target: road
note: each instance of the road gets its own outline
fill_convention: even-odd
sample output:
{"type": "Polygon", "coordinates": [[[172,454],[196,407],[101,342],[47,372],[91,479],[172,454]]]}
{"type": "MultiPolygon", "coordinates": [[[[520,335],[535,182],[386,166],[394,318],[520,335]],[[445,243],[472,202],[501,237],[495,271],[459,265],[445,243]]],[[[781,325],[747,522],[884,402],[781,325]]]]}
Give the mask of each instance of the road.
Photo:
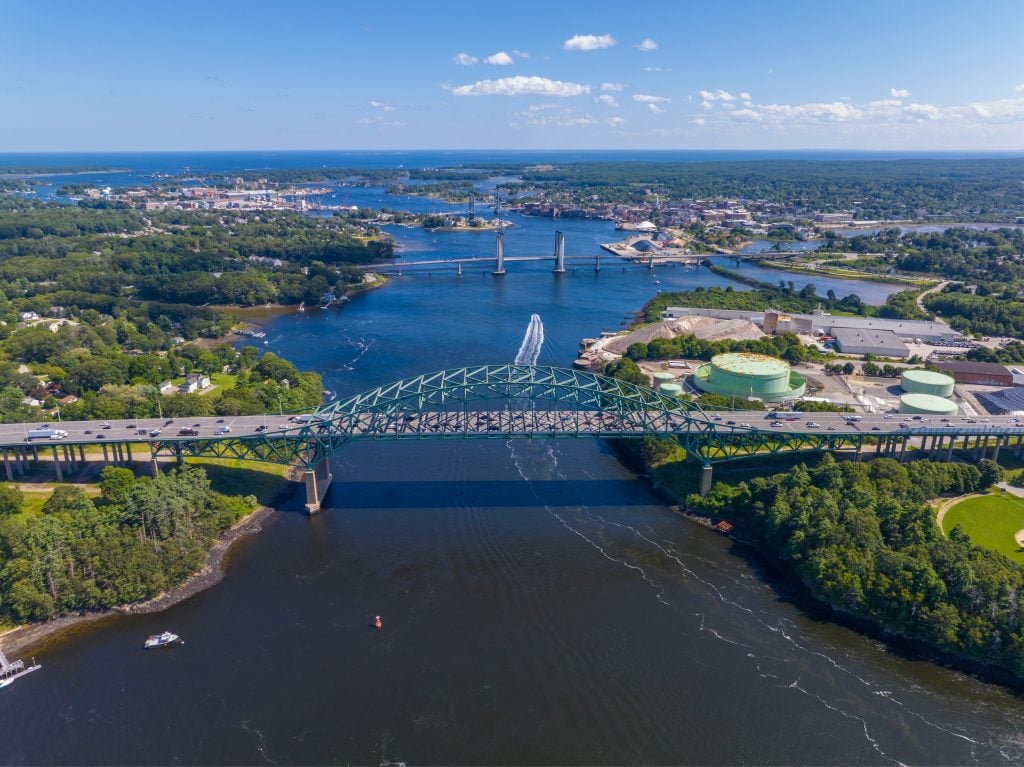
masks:
{"type": "MultiPolygon", "coordinates": [[[[682,432],[712,428],[722,433],[740,435],[758,431],[776,434],[831,434],[835,436],[1006,435],[1024,436],[1024,421],[1011,416],[989,416],[978,418],[955,416],[948,418],[894,414],[862,414],[857,421],[848,420],[851,413],[778,413],[777,417],[763,411],[649,412],[645,414],[629,413],[529,409],[525,410],[444,411],[338,414],[333,428],[353,438],[404,437],[427,437],[447,435],[488,436],[540,434],[588,434],[603,435],[682,432]]],[[[222,441],[261,437],[271,440],[296,440],[308,435],[302,425],[279,415],[256,416],[113,420],[105,427],[99,421],[73,421],[0,425],[0,448],[22,447],[30,442],[35,445],[136,443],[159,444],[216,440],[222,441]],[[28,439],[29,431],[47,425],[68,432],[62,439],[28,439]],[[185,427],[197,429],[198,434],[178,434],[185,427]]]]}

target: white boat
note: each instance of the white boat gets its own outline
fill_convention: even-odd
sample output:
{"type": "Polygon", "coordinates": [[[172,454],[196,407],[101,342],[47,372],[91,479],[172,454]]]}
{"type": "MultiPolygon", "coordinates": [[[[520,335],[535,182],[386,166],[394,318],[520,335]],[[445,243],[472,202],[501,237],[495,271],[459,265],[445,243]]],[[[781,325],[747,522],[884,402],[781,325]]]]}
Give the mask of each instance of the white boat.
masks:
{"type": "Polygon", "coordinates": [[[163,634],[149,636],[145,641],[144,645],[145,649],[153,649],[169,645],[180,641],[180,637],[166,630],[163,634]]]}
{"type": "Polygon", "coordinates": [[[35,663],[34,658],[31,666],[26,666],[24,661],[19,660],[11,662],[0,650],[0,688],[8,686],[21,677],[41,668],[40,664],[35,663]]]}

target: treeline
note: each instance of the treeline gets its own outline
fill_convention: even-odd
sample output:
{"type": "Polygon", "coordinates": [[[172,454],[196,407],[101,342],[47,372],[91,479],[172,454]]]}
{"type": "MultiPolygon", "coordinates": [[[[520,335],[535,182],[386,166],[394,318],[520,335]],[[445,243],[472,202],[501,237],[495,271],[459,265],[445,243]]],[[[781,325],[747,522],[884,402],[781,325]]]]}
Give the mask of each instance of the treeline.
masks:
{"type": "Polygon", "coordinates": [[[363,282],[364,272],[357,266],[389,259],[393,254],[393,242],[379,237],[379,232],[344,217],[304,217],[293,211],[150,211],[145,214],[123,206],[61,205],[13,200],[0,200],[0,291],[9,298],[43,296],[63,291],[78,291],[118,298],[130,296],[171,303],[255,305],[270,302],[290,304],[319,301],[331,291],[336,296],[363,282]]]}
{"type": "Polygon", "coordinates": [[[991,461],[981,461],[981,468],[961,463],[935,463],[923,460],[904,465],[890,459],[838,463],[826,453],[814,469],[801,465],[788,473],[755,479],[732,486],[717,483],[707,497],[689,496],[687,506],[699,513],[740,523],[745,538],[763,541],[777,557],[797,574],[815,597],[841,611],[871,621],[893,633],[918,640],[943,651],[1002,668],[1021,680],[1024,674],[1024,569],[997,552],[974,545],[959,527],[944,537],[927,502],[943,493],[963,493],[983,489],[999,478],[1000,468],[991,461]]]}
{"type": "Polygon", "coordinates": [[[1013,294],[1013,298],[1002,295],[977,295],[966,292],[949,291],[948,287],[942,291],[925,296],[924,301],[926,308],[942,317],[953,327],[961,331],[986,335],[1012,336],[1021,337],[1024,333],[1024,302],[1013,294]]]}
{"type": "Polygon", "coordinates": [[[213,492],[203,469],[187,466],[158,476],[135,478],[130,470],[107,466],[101,474],[102,495],[96,502],[74,485],[58,485],[39,515],[18,514],[23,499],[15,486],[0,487],[0,617],[13,622],[39,621],[71,613],[102,609],[150,598],[182,582],[200,567],[214,538],[256,507],[255,497],[233,498],[213,492]]]}
{"type": "Polygon", "coordinates": [[[892,268],[902,271],[995,286],[1024,282],[1024,230],[1012,228],[981,230],[956,226],[940,232],[927,233],[891,228],[872,235],[861,235],[847,239],[832,234],[826,247],[861,253],[887,252],[888,258],[858,261],[857,267],[882,272],[892,268]]]}
{"type": "Polygon", "coordinates": [[[633,360],[662,360],[675,358],[709,360],[715,355],[732,352],[743,352],[763,354],[781,358],[792,363],[821,358],[823,356],[815,347],[802,344],[795,334],[781,334],[753,340],[739,340],[727,339],[711,341],[690,334],[677,336],[673,338],[657,338],[647,343],[639,342],[632,344],[627,348],[625,356],[633,360]]]}
{"type": "Polygon", "coordinates": [[[840,299],[831,291],[824,297],[818,296],[812,283],[798,291],[791,284],[783,283],[777,287],[762,283],[752,290],[735,290],[731,285],[724,288],[716,286],[708,288],[698,287],[691,291],[668,291],[657,293],[644,307],[645,320],[649,322],[661,321],[664,310],[671,306],[680,306],[700,308],[741,310],[755,312],[761,312],[771,307],[786,312],[811,313],[820,305],[824,308],[858,314],[868,311],[868,306],[854,293],[840,299]]]}
{"type": "Polygon", "coordinates": [[[614,203],[644,202],[650,190],[672,199],[709,199],[726,197],[774,202],[805,211],[852,210],[858,219],[898,219],[940,216],[1000,221],[1024,215],[1024,188],[1019,181],[1024,174],[1024,158],[999,159],[856,161],[762,160],[718,162],[639,162],[562,164],[522,169],[521,178],[544,192],[572,192],[576,197],[587,196],[614,203]]]}

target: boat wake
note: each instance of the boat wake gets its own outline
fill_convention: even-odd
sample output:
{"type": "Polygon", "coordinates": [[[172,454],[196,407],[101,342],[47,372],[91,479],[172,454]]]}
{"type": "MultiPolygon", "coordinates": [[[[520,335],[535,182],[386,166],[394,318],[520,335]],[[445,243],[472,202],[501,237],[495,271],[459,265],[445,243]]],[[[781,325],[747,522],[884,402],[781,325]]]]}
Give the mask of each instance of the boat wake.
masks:
{"type": "Polygon", "coordinates": [[[532,314],[521,345],[515,358],[514,364],[521,365],[535,365],[539,358],[544,342],[544,327],[539,314],[532,314]]]}

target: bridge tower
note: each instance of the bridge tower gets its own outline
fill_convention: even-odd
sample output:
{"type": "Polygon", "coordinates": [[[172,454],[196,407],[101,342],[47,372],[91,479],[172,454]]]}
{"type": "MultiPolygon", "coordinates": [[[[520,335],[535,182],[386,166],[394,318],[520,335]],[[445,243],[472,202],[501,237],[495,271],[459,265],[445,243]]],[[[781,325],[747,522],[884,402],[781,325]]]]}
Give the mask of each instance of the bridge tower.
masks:
{"type": "Polygon", "coordinates": [[[565,274],[565,266],[564,262],[565,256],[565,241],[564,234],[560,231],[556,231],[555,236],[555,250],[554,254],[555,264],[553,271],[556,274],[565,274]]]}
{"type": "Polygon", "coordinates": [[[594,268],[595,272],[599,272],[601,269],[600,256],[600,252],[599,250],[595,256],[595,264],[594,268]]]}
{"type": "Polygon", "coordinates": [[[495,254],[496,260],[495,270],[491,273],[497,276],[505,274],[504,261],[504,249],[503,245],[504,241],[504,233],[499,231],[496,236],[495,254]]]}

